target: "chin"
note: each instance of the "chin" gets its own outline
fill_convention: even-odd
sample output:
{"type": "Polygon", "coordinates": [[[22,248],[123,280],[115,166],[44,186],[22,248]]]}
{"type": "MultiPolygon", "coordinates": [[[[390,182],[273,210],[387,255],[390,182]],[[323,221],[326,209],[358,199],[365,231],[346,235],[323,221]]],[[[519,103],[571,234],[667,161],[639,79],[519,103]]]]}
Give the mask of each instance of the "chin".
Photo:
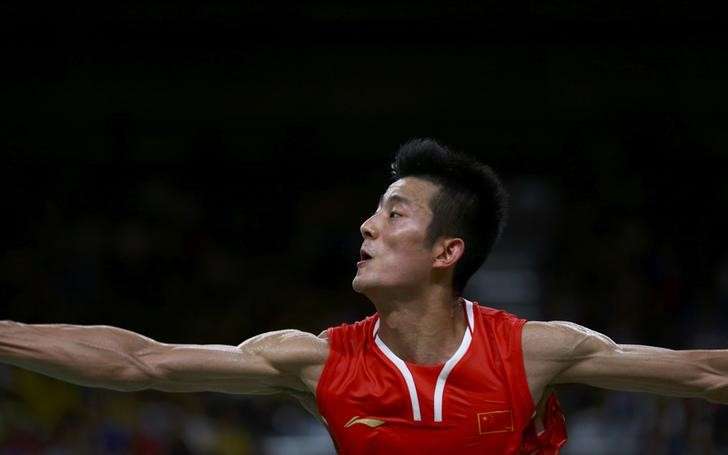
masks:
{"type": "Polygon", "coordinates": [[[369,292],[375,287],[375,283],[370,282],[357,274],[352,281],[352,288],[355,292],[366,295],[369,292]]]}
{"type": "Polygon", "coordinates": [[[352,288],[355,292],[359,293],[363,293],[365,288],[366,288],[365,283],[363,283],[361,279],[357,276],[352,280],[352,288]]]}

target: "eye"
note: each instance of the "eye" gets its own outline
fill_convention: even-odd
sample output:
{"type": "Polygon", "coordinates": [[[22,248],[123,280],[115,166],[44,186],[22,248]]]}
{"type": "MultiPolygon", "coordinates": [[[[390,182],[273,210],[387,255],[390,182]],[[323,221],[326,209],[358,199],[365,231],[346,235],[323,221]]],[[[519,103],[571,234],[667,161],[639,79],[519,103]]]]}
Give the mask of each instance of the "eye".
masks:
{"type": "Polygon", "coordinates": [[[403,216],[400,213],[393,211],[389,213],[389,218],[394,218],[403,216]]]}

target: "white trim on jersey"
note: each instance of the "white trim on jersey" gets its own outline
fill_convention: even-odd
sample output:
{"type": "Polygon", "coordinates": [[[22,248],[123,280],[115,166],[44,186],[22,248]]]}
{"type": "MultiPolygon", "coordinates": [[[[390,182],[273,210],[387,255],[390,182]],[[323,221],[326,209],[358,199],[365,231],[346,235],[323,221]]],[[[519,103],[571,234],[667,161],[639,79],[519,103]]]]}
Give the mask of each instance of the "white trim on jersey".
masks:
{"type": "Polygon", "coordinates": [[[414,421],[421,421],[421,415],[418,396],[413,377],[405,362],[389,349],[380,338],[377,333],[379,325],[379,320],[377,320],[374,327],[375,340],[376,344],[389,360],[395,365],[402,375],[405,381],[410,397],[413,416],[414,421]]]}
{"type": "MultiPolygon", "coordinates": [[[[463,299],[467,317],[468,327],[463,336],[462,342],[454,354],[447,360],[439,374],[437,380],[433,398],[434,406],[434,422],[442,422],[443,399],[445,387],[448,376],[467,351],[472,341],[472,333],[475,328],[473,310],[473,302],[463,299]]],[[[377,346],[391,362],[395,365],[402,375],[407,386],[411,402],[414,421],[421,421],[421,416],[418,396],[413,377],[406,363],[387,347],[378,335],[378,330],[380,321],[377,319],[373,331],[373,335],[377,346]]]]}
{"type": "Polygon", "coordinates": [[[463,298],[465,305],[466,313],[469,327],[471,334],[474,332],[474,317],[473,302],[463,298]]]}
{"type": "Polygon", "coordinates": [[[465,305],[469,326],[465,332],[461,343],[459,347],[453,355],[444,365],[438,377],[435,388],[434,395],[434,422],[442,422],[442,412],[444,391],[447,379],[452,370],[465,354],[472,340],[471,332],[473,325],[472,321],[473,317],[473,313],[472,302],[466,300],[465,305]]]}

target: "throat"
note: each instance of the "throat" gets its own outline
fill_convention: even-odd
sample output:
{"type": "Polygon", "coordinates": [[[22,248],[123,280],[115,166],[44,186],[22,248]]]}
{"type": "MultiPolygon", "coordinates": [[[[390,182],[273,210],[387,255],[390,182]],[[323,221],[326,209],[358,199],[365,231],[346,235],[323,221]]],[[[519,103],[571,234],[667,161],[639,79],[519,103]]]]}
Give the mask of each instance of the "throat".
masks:
{"type": "Polygon", "coordinates": [[[470,330],[464,302],[459,302],[442,315],[431,314],[427,317],[416,318],[406,312],[381,316],[378,322],[377,335],[380,339],[393,353],[406,362],[423,366],[440,366],[453,356],[462,344],[467,331],[470,330]]]}

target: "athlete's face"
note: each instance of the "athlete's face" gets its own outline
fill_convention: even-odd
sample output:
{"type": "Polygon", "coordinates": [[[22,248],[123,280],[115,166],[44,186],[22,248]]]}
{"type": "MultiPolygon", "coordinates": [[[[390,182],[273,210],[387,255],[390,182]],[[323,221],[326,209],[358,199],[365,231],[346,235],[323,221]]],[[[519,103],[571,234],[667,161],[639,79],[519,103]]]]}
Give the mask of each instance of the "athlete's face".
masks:
{"type": "Polygon", "coordinates": [[[367,294],[372,294],[382,290],[403,290],[414,289],[428,281],[431,273],[433,258],[433,250],[427,243],[427,231],[432,218],[432,212],[429,204],[432,198],[439,190],[438,186],[426,180],[414,177],[406,177],[391,184],[382,197],[375,213],[364,222],[360,228],[363,238],[360,260],[357,264],[357,272],[352,284],[355,291],[367,294]]]}

